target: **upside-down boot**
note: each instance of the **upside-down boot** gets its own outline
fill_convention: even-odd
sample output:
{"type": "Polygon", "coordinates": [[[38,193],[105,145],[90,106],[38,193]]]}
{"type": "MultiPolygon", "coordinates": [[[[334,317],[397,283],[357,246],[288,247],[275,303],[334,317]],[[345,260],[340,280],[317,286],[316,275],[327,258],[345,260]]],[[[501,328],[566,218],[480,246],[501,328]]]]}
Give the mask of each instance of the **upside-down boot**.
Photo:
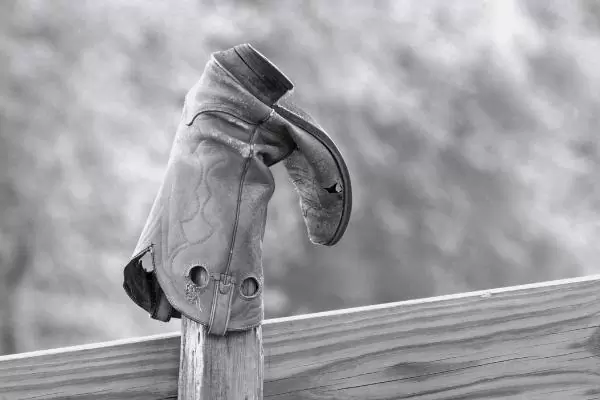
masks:
{"type": "Polygon", "coordinates": [[[172,148],[165,176],[131,260],[124,269],[124,288],[133,301],[150,313],[152,318],[164,321],[183,315],[206,326],[210,334],[223,335],[229,331],[245,330],[260,325],[264,316],[262,294],[264,283],[262,263],[262,242],[265,229],[267,206],[276,186],[269,167],[282,160],[299,195],[301,209],[311,242],[330,246],[338,242],[346,229],[351,211],[351,190],[349,173],[338,149],[321,127],[299,108],[277,102],[294,87],[279,69],[248,44],[212,54],[199,81],[187,94],[181,119],[172,148]]]}

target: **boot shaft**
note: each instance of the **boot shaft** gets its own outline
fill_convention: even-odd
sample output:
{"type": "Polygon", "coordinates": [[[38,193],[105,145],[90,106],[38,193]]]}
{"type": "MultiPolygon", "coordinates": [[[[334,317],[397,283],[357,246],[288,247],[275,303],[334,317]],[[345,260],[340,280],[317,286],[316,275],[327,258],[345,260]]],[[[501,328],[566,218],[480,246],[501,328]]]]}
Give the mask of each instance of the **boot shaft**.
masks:
{"type": "Polygon", "coordinates": [[[181,119],[173,144],[165,177],[135,250],[135,255],[125,269],[125,290],[136,303],[150,312],[153,318],[165,321],[182,314],[209,327],[208,333],[222,335],[231,330],[243,330],[259,325],[263,319],[263,287],[262,248],[268,203],[272,196],[275,184],[269,167],[283,160],[300,197],[301,208],[310,238],[316,244],[333,245],[340,239],[347,225],[351,207],[350,182],[347,169],[339,151],[319,126],[300,110],[288,109],[276,104],[293,85],[274,65],[247,44],[212,55],[199,81],[187,94],[181,119]],[[149,253],[153,272],[140,274],[141,258],[149,253]]]}

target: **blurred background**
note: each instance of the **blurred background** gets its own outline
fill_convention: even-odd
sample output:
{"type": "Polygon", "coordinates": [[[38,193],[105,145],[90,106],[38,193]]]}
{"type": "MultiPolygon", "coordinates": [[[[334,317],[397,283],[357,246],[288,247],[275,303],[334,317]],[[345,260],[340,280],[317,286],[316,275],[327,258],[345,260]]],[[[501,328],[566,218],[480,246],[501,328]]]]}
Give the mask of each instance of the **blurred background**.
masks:
{"type": "Polygon", "coordinates": [[[345,237],[335,248],[315,247],[307,238],[296,196],[281,164],[273,168],[278,188],[270,204],[264,254],[266,280],[265,305],[268,318],[592,274],[599,271],[600,147],[600,0],[484,0],[272,1],[80,1],[2,0],[0,12],[0,355],[179,330],[179,320],[166,324],[153,320],[129,300],[122,288],[122,270],[131,255],[160,184],[186,92],[198,80],[211,52],[249,42],[282,69],[296,84],[295,97],[331,135],[347,158],[354,185],[354,212],[345,237]]]}

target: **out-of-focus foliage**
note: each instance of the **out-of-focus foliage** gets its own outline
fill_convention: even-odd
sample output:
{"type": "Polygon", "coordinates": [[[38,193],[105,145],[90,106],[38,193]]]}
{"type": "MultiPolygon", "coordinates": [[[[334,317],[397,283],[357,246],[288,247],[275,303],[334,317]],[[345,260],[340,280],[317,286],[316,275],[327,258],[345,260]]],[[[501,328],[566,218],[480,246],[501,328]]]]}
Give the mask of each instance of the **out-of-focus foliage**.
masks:
{"type": "Polygon", "coordinates": [[[600,165],[600,6],[596,0],[494,0],[474,2],[438,0],[320,1],[78,1],[4,0],[0,6],[0,354],[178,330],[178,322],[165,324],[152,320],[128,299],[122,289],[122,268],[131,253],[161,181],[185,93],[199,77],[211,52],[248,41],[273,61],[296,83],[295,97],[325,127],[347,157],[355,189],[354,214],[345,237],[335,248],[315,247],[307,240],[294,192],[279,165],[274,168],[278,188],[270,206],[265,244],[266,298],[267,317],[370,304],[567,277],[594,272],[597,257],[600,165]]]}

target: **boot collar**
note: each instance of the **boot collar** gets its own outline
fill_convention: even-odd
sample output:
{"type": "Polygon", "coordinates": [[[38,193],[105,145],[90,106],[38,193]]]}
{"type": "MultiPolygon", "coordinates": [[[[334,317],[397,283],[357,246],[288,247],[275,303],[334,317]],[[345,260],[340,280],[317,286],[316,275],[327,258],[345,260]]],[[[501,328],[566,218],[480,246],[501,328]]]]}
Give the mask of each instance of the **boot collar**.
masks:
{"type": "Polygon", "coordinates": [[[273,64],[247,43],[224,51],[213,53],[211,59],[206,65],[204,72],[196,85],[186,95],[183,117],[187,126],[191,124],[196,116],[205,111],[225,111],[234,114],[250,123],[256,123],[265,119],[272,111],[273,105],[293,87],[292,82],[273,64]]]}
{"type": "Polygon", "coordinates": [[[249,44],[241,44],[227,50],[214,53],[212,56],[226,69],[249,91],[255,96],[270,107],[289,91],[293,89],[293,84],[278,68],[259,52],[249,44]]]}

